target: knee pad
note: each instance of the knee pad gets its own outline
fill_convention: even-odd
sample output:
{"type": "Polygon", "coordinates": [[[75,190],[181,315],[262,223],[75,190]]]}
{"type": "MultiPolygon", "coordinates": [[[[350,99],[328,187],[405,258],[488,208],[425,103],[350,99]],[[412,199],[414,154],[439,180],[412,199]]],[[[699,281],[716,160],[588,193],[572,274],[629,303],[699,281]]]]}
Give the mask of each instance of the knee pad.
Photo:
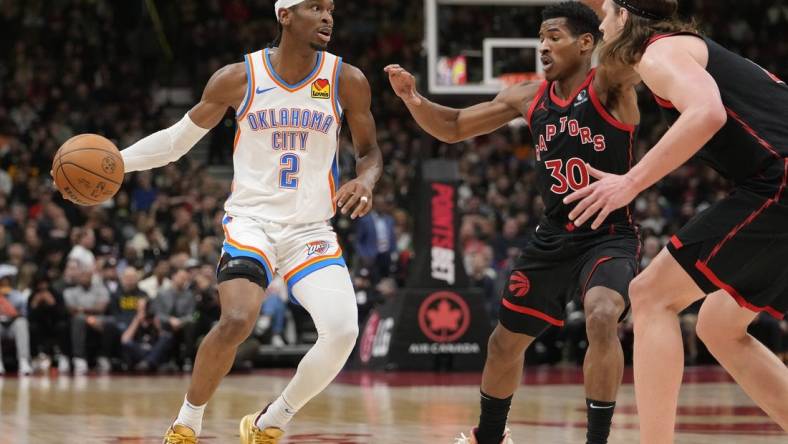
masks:
{"type": "Polygon", "coordinates": [[[264,290],[270,285],[266,272],[262,265],[257,260],[246,257],[235,257],[225,254],[220,261],[217,271],[217,280],[218,284],[235,279],[246,279],[251,282],[258,285],[264,290]]]}

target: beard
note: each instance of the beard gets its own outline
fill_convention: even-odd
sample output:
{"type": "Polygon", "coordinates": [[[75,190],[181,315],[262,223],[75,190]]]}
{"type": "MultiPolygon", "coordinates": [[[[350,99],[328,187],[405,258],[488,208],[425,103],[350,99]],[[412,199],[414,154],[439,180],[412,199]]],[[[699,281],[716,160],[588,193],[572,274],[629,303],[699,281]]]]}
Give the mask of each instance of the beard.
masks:
{"type": "Polygon", "coordinates": [[[316,51],[326,51],[328,46],[327,44],[323,44],[319,43],[311,42],[310,45],[311,48],[316,51]]]}

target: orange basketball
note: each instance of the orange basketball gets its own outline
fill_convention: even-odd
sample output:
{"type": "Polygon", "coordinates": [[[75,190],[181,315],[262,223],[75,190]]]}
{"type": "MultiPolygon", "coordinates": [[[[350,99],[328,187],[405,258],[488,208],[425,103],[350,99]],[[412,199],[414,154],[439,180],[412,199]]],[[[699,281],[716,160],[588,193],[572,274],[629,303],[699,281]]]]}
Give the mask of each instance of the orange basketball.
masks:
{"type": "Polygon", "coordinates": [[[114,196],[122,185],[125,170],[123,160],[117,147],[109,140],[102,136],[94,134],[83,134],[71,138],[62,145],[55,155],[52,168],[55,184],[64,197],[80,205],[89,206],[100,204],[114,196]]]}

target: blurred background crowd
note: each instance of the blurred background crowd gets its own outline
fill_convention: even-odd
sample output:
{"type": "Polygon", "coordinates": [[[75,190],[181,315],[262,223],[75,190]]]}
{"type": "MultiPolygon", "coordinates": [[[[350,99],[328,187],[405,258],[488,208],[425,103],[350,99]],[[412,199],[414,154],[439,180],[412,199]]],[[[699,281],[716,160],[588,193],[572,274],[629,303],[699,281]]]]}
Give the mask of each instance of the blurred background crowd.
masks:
{"type": "MultiPolygon", "coordinates": [[[[127,175],[123,190],[109,203],[96,207],[77,207],[62,200],[52,186],[49,171],[54,152],[69,137],[84,132],[101,133],[123,147],[178,120],[199,95],[212,72],[263,46],[277,34],[270,0],[184,0],[176,2],[111,2],[104,0],[8,0],[0,2],[0,345],[0,374],[13,367],[23,374],[54,369],[81,375],[90,370],[189,371],[198,342],[219,316],[215,272],[223,237],[221,221],[229,183],[234,121],[232,112],[196,149],[179,162],[154,171],[127,175]],[[147,8],[159,4],[155,15],[147,8]]],[[[369,79],[386,171],[376,191],[374,212],[356,222],[340,216],[334,221],[354,277],[361,322],[373,307],[397,296],[413,256],[411,198],[415,168],[422,159],[440,157],[458,160],[463,179],[460,192],[462,250],[472,285],[482,289],[493,320],[508,267],[538,222],[544,206],[535,191],[533,151],[527,129],[514,127],[452,146],[434,141],[417,128],[391,90],[382,70],[388,63],[398,63],[416,73],[424,73],[422,2],[413,0],[348,0],[338,4],[332,50],[363,71],[369,79]]],[[[788,78],[788,2],[781,0],[688,0],[682,2],[682,13],[696,15],[704,31],[727,47],[754,60],[782,78],[788,78]]],[[[643,233],[643,268],[680,226],[726,193],[727,185],[712,171],[690,163],[636,199],[636,214],[643,233]]],[[[271,286],[253,336],[239,354],[237,368],[276,363],[279,355],[316,339],[305,311],[291,304],[280,281],[271,286]]],[[[529,352],[531,363],[581,362],[585,346],[582,308],[573,306],[566,329],[548,331],[529,352]]],[[[666,129],[652,99],[641,90],[643,120],[636,154],[641,157],[666,129]]],[[[774,352],[785,354],[787,325],[765,316],[752,329],[774,352]]],[[[682,316],[689,363],[712,360],[694,336],[695,309],[691,308],[682,316]]],[[[352,147],[347,130],[342,137],[341,167],[345,181],[354,174],[352,147]]],[[[626,322],[620,330],[625,341],[632,336],[626,322]]]]}

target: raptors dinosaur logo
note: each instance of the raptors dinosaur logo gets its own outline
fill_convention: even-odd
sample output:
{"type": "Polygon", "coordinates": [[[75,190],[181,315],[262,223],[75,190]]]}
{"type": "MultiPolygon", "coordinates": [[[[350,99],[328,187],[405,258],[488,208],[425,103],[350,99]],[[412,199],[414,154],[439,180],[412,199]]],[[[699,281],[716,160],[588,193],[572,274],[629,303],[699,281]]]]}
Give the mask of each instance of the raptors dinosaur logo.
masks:
{"type": "Polygon", "coordinates": [[[509,284],[509,290],[512,295],[516,297],[524,297],[530,290],[531,286],[529,278],[523,273],[519,271],[515,271],[510,277],[509,284]]]}

